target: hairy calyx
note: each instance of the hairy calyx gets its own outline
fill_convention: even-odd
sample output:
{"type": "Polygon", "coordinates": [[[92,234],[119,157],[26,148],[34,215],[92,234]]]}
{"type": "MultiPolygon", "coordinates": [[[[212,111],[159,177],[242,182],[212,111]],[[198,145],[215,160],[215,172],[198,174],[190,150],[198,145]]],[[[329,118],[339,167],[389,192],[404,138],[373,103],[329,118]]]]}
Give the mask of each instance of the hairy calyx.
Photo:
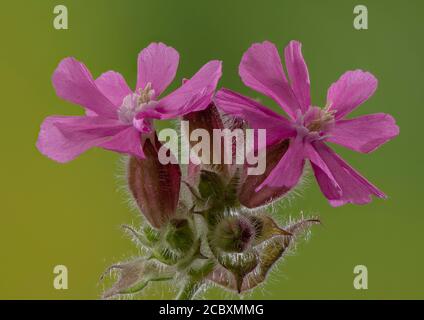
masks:
{"type": "Polygon", "coordinates": [[[111,268],[119,273],[119,280],[104,294],[107,298],[122,294],[138,294],[150,283],[160,281],[172,281],[172,286],[178,288],[176,299],[193,299],[202,289],[214,284],[231,291],[241,293],[253,289],[264,282],[270,270],[289,250],[301,234],[309,229],[311,225],[320,222],[316,219],[300,219],[281,228],[264,209],[254,212],[241,206],[237,200],[238,184],[237,172],[230,178],[224,177],[218,172],[203,170],[199,173],[198,185],[190,185],[191,205],[181,201],[175,214],[157,229],[147,225],[138,230],[129,226],[125,227],[137,244],[143,248],[146,254],[144,259],[139,259],[118,265],[111,268]]]}

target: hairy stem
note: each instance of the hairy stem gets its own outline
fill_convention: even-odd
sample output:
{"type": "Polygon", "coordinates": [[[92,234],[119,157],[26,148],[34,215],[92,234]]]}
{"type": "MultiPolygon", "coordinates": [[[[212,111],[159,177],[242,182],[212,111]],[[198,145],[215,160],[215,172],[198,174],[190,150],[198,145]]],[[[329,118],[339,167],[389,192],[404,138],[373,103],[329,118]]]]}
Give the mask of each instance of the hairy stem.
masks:
{"type": "Polygon", "coordinates": [[[191,279],[189,279],[183,286],[178,294],[176,298],[176,300],[192,300],[203,284],[203,281],[198,281],[191,279]]]}

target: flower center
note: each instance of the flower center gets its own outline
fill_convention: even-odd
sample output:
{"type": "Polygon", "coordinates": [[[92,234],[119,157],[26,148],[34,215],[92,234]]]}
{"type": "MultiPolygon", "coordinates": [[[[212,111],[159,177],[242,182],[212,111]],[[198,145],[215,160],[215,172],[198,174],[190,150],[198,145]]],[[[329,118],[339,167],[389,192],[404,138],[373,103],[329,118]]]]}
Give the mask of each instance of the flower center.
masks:
{"type": "Polygon", "coordinates": [[[148,82],[144,89],[139,88],[138,92],[127,95],[123,100],[122,105],[118,109],[118,116],[120,121],[127,124],[132,124],[135,116],[138,113],[149,107],[150,104],[152,104],[152,98],[156,92],[152,88],[151,84],[152,83],[148,82]]]}
{"type": "Polygon", "coordinates": [[[310,120],[306,123],[305,124],[307,129],[311,132],[319,132],[328,130],[332,125],[334,122],[334,111],[329,111],[327,108],[323,109],[315,107],[312,108],[312,110],[313,114],[310,120]]]}
{"type": "Polygon", "coordinates": [[[310,107],[308,111],[304,115],[299,115],[296,121],[296,126],[298,133],[307,138],[313,140],[321,139],[325,136],[327,131],[331,129],[334,124],[334,112],[327,107],[323,109],[318,107],[310,107]]]}

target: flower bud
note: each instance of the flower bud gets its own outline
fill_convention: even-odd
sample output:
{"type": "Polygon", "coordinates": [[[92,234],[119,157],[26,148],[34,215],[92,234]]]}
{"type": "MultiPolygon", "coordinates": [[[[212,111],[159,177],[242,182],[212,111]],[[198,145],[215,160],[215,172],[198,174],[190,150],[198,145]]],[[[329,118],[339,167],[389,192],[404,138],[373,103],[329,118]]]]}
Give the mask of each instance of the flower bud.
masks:
{"type": "Polygon", "coordinates": [[[252,243],[255,238],[255,227],[250,220],[242,216],[230,216],[222,219],[218,224],[215,229],[214,234],[213,244],[218,248],[226,252],[243,252],[250,247],[252,243]]]}
{"type": "MultiPolygon", "coordinates": [[[[237,257],[229,259],[229,254],[217,258],[220,263],[208,276],[208,279],[228,289],[240,292],[251,290],[265,281],[268,274],[271,269],[290,249],[297,241],[299,237],[313,225],[319,223],[319,219],[302,219],[279,230],[286,230],[287,235],[282,234],[268,237],[267,241],[262,241],[261,243],[253,242],[253,248],[246,253],[237,254],[237,257]]],[[[269,220],[267,223],[269,228],[269,220]]]]}
{"type": "MultiPolygon", "coordinates": [[[[208,132],[210,137],[213,137],[213,129],[224,129],[224,125],[220,115],[217,109],[212,102],[207,108],[201,111],[193,112],[188,114],[183,117],[183,120],[189,121],[189,132],[183,132],[189,137],[194,130],[199,129],[204,129],[208,132]]],[[[210,162],[206,167],[212,168],[217,171],[222,173],[224,176],[228,176],[231,166],[224,163],[224,156],[225,152],[223,143],[219,144],[221,148],[220,152],[221,158],[218,164],[213,164],[214,155],[215,151],[214,148],[214,144],[211,139],[209,152],[209,156],[210,162]]],[[[194,142],[190,140],[191,148],[198,142],[194,142]]],[[[205,167],[205,163],[201,165],[205,167]]]]}
{"type": "Polygon", "coordinates": [[[158,158],[158,149],[163,146],[157,139],[155,134],[153,143],[150,139],[146,139],[144,143],[143,150],[146,158],[144,159],[133,157],[129,158],[128,171],[128,182],[129,188],[140,210],[153,227],[159,228],[173,216],[175,215],[178,203],[180,190],[181,173],[179,165],[170,163],[165,165],[161,164],[158,158]]]}

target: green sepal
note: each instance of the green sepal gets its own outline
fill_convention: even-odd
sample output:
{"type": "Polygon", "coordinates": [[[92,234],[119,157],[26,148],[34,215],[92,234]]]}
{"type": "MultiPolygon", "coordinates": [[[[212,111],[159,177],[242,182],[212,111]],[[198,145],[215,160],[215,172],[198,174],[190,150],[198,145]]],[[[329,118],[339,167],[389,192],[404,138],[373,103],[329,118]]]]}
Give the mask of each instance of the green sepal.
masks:
{"type": "Polygon", "coordinates": [[[193,245],[194,238],[194,234],[192,228],[188,219],[172,219],[169,223],[165,234],[165,238],[166,242],[172,249],[177,250],[183,252],[187,252],[193,245]]]}

